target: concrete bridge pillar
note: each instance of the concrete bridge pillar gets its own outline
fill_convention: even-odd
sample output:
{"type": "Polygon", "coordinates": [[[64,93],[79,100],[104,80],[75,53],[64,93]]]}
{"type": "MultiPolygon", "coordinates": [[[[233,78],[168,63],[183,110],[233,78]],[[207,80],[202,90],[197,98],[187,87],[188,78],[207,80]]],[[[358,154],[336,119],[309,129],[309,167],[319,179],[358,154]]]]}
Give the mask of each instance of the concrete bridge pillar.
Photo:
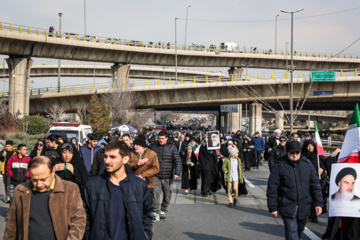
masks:
{"type": "Polygon", "coordinates": [[[278,111],[278,115],[275,115],[275,128],[278,129],[282,130],[283,132],[284,128],[284,111],[278,111]]]}
{"type": "Polygon", "coordinates": [[[18,112],[20,113],[19,117],[21,118],[25,116],[29,115],[29,106],[30,98],[29,100],[30,90],[30,73],[31,67],[34,61],[29,58],[25,58],[15,57],[6,59],[9,70],[9,109],[10,113],[15,114],[18,112]]]}
{"type": "Polygon", "coordinates": [[[113,82],[113,86],[118,87],[124,87],[124,83],[125,81],[125,86],[128,86],[128,82],[130,66],[128,65],[123,65],[115,64],[111,67],[113,82]]]}
{"type": "Polygon", "coordinates": [[[242,128],[242,104],[238,104],[238,113],[231,113],[231,119],[232,117],[231,124],[232,124],[231,129],[232,132],[236,132],[237,130],[241,130],[242,128]]]}
{"type": "Polygon", "coordinates": [[[236,68],[236,69],[232,67],[228,70],[228,72],[231,78],[231,75],[234,75],[234,81],[241,81],[241,80],[244,70],[243,68],[236,68]]]}
{"type": "Polygon", "coordinates": [[[262,118],[262,106],[255,103],[254,103],[250,105],[250,111],[249,116],[250,114],[249,121],[249,131],[251,137],[257,130],[258,130],[261,136],[262,118]]]}

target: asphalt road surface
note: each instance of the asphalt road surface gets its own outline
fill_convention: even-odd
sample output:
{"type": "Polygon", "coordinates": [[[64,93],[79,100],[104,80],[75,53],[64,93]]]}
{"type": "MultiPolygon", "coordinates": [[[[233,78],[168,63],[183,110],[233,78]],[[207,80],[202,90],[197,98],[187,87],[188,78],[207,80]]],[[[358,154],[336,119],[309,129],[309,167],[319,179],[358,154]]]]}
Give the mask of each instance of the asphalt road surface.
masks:
{"type": "MultiPolygon", "coordinates": [[[[191,240],[227,240],[250,239],[284,239],[284,228],[281,218],[274,218],[270,215],[266,206],[266,191],[269,172],[266,162],[259,169],[246,172],[247,185],[248,195],[239,197],[239,204],[232,209],[228,207],[227,198],[223,189],[207,197],[202,197],[199,190],[191,191],[188,195],[184,195],[184,190],[180,189],[181,184],[181,180],[174,181],[172,199],[166,216],[167,220],[154,223],[153,229],[154,235],[153,239],[158,240],[168,240],[172,239],[191,240]]],[[[319,223],[307,223],[305,233],[302,238],[308,240],[319,240],[326,229],[328,215],[324,214],[319,217],[319,223]]],[[[9,205],[0,201],[0,236],[3,236],[4,229],[6,223],[4,218],[7,213],[9,205]]],[[[4,192],[4,188],[0,177],[0,198],[2,199],[4,192]]],[[[200,179],[198,187],[200,190],[200,179]]]]}

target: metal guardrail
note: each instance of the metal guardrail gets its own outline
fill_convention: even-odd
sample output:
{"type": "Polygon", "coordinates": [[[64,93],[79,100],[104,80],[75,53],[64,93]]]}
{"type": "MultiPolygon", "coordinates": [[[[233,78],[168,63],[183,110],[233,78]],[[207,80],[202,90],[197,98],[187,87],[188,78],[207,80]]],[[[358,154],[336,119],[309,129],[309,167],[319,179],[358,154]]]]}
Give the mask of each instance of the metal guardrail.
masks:
{"type": "MultiPolygon", "coordinates": [[[[221,49],[213,44],[207,46],[203,44],[179,45],[169,42],[153,41],[142,41],[113,37],[106,37],[73,33],[50,31],[45,29],[26,26],[2,22],[0,22],[0,30],[17,32],[27,34],[31,34],[50,37],[76,40],[109,44],[151,48],[174,49],[176,48],[188,51],[220,52],[235,53],[243,53],[260,54],[290,56],[290,51],[274,51],[270,49],[247,48],[243,47],[239,47],[232,49],[225,48],[221,49]]],[[[333,54],[323,53],[311,53],[304,51],[294,51],[294,56],[333,58],[333,57],[340,58],[354,58],[359,59],[359,55],[345,54],[333,56],[333,54]]]]}

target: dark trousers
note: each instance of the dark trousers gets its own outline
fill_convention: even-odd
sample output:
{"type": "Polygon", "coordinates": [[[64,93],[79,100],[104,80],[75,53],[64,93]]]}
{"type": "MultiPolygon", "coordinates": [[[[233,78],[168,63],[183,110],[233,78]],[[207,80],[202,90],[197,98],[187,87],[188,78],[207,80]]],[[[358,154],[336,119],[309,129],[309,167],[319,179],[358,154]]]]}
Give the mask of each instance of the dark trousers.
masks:
{"type": "Polygon", "coordinates": [[[6,197],[10,197],[10,179],[7,173],[5,171],[5,174],[3,176],[3,181],[5,189],[5,193],[6,197]]]}
{"type": "Polygon", "coordinates": [[[284,224],[285,230],[285,234],[286,240],[300,240],[300,239],[305,227],[307,219],[306,218],[301,220],[297,219],[296,217],[294,218],[282,217],[284,224]]]}
{"type": "Polygon", "coordinates": [[[256,161],[256,166],[258,169],[261,159],[261,157],[262,151],[255,151],[256,161]]]}
{"type": "Polygon", "coordinates": [[[167,209],[170,204],[171,196],[172,193],[171,188],[173,180],[171,179],[159,179],[159,178],[155,176],[154,185],[154,200],[153,198],[154,212],[160,213],[160,196],[162,192],[163,196],[163,197],[161,205],[161,211],[166,212],[167,212],[167,209]]]}

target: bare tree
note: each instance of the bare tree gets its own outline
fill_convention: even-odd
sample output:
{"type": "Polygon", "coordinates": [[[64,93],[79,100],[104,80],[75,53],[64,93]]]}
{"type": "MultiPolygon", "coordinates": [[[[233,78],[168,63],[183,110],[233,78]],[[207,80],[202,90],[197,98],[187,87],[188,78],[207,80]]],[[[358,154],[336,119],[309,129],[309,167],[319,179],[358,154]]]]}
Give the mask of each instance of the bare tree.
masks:
{"type": "Polygon", "coordinates": [[[137,129],[141,129],[141,128],[148,120],[153,114],[154,109],[143,109],[145,110],[140,110],[129,112],[131,119],[128,124],[132,126],[137,129]]]}
{"type": "Polygon", "coordinates": [[[8,109],[8,108],[5,102],[1,101],[0,102],[0,119],[2,119],[5,115],[8,109]]]}
{"type": "Polygon", "coordinates": [[[105,99],[106,103],[110,106],[111,112],[112,122],[113,126],[116,126],[122,124],[128,124],[131,122],[132,116],[128,113],[133,111],[135,103],[138,99],[138,95],[135,93],[127,90],[127,88],[120,87],[120,88],[113,89],[110,93],[105,94],[105,99]]]}
{"type": "Polygon", "coordinates": [[[156,117],[158,121],[162,122],[164,118],[165,119],[167,120],[165,121],[173,121],[179,118],[179,114],[169,111],[157,111],[156,117]]]}
{"type": "Polygon", "coordinates": [[[44,111],[52,118],[54,122],[59,122],[57,121],[63,120],[64,116],[62,116],[66,113],[64,108],[56,104],[54,105],[53,105],[47,110],[44,111]]]}
{"type": "Polygon", "coordinates": [[[86,119],[86,112],[88,105],[89,104],[78,104],[77,107],[76,115],[78,116],[80,124],[84,123],[84,122],[86,119]]]}

